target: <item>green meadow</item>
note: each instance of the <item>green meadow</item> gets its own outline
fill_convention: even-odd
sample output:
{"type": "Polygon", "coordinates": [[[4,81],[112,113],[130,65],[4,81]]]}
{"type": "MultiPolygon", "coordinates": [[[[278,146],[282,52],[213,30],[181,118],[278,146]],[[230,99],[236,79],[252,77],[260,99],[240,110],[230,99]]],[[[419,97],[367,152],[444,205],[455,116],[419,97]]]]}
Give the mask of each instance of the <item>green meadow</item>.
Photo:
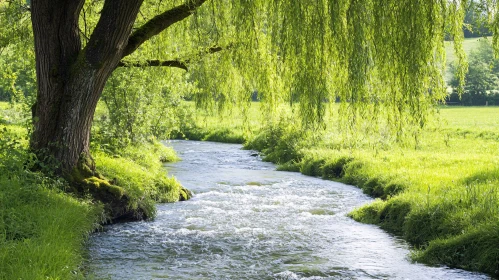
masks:
{"type": "MultiPolygon", "coordinates": [[[[480,37],[478,38],[468,38],[464,39],[463,44],[463,50],[464,50],[466,54],[470,54],[472,50],[476,49],[478,45],[480,40],[484,40],[486,38],[480,37]]],[[[453,41],[445,41],[445,48],[447,64],[450,64],[456,61],[457,59],[455,55],[453,41]]]]}
{"type": "Polygon", "coordinates": [[[381,133],[376,136],[347,136],[338,129],[337,107],[333,106],[329,115],[323,122],[327,124],[326,129],[320,128],[311,133],[304,132],[302,125],[293,122],[293,115],[289,109],[283,109],[278,115],[282,116],[267,125],[262,125],[269,115],[260,112],[258,103],[254,103],[249,110],[249,117],[239,113],[226,113],[216,117],[206,113],[196,116],[197,125],[185,133],[194,139],[245,143],[245,148],[260,150],[264,159],[277,163],[280,170],[300,171],[304,174],[338,181],[357,186],[367,194],[376,198],[374,202],[351,212],[350,217],[361,222],[375,224],[388,231],[407,240],[414,248],[412,256],[414,260],[436,265],[441,264],[498,275],[499,268],[499,107],[441,107],[417,138],[400,143],[381,133]]]}

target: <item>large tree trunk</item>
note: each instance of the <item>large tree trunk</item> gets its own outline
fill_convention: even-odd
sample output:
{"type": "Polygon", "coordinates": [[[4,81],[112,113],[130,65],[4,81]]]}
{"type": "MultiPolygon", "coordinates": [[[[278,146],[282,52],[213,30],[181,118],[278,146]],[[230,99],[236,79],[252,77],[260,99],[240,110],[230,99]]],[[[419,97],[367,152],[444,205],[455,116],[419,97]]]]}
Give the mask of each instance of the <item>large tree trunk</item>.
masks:
{"type": "Polygon", "coordinates": [[[36,69],[38,90],[36,103],[33,107],[33,117],[34,129],[30,144],[32,150],[39,156],[39,160],[56,164],[56,173],[69,180],[75,192],[88,193],[98,200],[104,202],[109,219],[130,218],[145,218],[144,213],[139,210],[127,210],[128,198],[120,187],[114,186],[97,173],[89,151],[90,132],[94,113],[105,83],[121,59],[142,0],[106,0],[98,23],[87,45],[83,49],[80,40],[78,21],[84,0],[32,0],[32,22],[35,41],[36,69]]]}
{"type": "MultiPolygon", "coordinates": [[[[105,0],[98,22],[86,46],[82,47],[79,31],[79,16],[85,0],[31,0],[32,23],[35,40],[36,69],[38,90],[36,103],[33,107],[33,119],[34,129],[30,143],[30,147],[39,157],[40,162],[56,163],[55,173],[71,181],[74,191],[85,194],[89,193],[97,200],[104,202],[111,219],[144,218],[145,214],[141,209],[131,210],[127,208],[129,200],[122,188],[113,185],[95,171],[95,165],[89,151],[90,131],[95,110],[105,84],[111,74],[123,57],[132,53],[143,43],[175,23],[184,19],[193,13],[196,8],[203,4],[206,0],[193,0],[166,11],[158,15],[131,34],[132,27],[143,0],[105,0]]],[[[179,66],[175,64],[165,66],[179,66]]]]}
{"type": "Polygon", "coordinates": [[[32,22],[35,41],[36,67],[38,89],[37,100],[33,110],[34,129],[31,141],[31,148],[43,158],[51,157],[59,163],[58,173],[65,176],[71,173],[82,157],[89,157],[89,144],[91,124],[97,103],[106,81],[121,59],[142,0],[107,0],[101,13],[101,17],[86,47],[82,49],[79,33],[78,18],[85,0],[32,0],[32,22]]]}

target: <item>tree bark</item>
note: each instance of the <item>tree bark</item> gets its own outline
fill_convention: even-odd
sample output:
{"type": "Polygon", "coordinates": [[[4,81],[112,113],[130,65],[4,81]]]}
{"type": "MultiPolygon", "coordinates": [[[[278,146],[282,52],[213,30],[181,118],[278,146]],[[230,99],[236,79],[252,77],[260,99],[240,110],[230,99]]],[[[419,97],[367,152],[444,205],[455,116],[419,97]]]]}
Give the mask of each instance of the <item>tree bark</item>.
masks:
{"type": "Polygon", "coordinates": [[[135,20],[143,0],[107,0],[104,5],[100,19],[86,47],[82,49],[79,35],[78,18],[85,0],[32,0],[32,22],[35,41],[36,68],[38,88],[36,104],[33,109],[34,129],[30,144],[32,149],[44,160],[51,156],[59,164],[58,173],[67,176],[76,166],[81,157],[90,157],[89,149],[90,131],[94,112],[106,81],[121,59],[135,20]]]}

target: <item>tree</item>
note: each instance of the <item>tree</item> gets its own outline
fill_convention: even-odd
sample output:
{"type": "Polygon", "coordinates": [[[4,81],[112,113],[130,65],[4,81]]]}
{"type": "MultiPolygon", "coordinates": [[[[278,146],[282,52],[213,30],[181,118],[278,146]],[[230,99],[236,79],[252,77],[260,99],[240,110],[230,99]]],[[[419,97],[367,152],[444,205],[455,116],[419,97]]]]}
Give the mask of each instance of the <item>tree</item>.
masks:
{"type": "MultiPolygon", "coordinates": [[[[458,102],[464,105],[472,106],[489,104],[493,106],[495,94],[499,88],[499,61],[494,58],[493,50],[488,39],[480,39],[477,49],[472,51],[470,55],[468,72],[466,73],[464,90],[460,97],[456,90],[449,96],[449,101],[454,102],[458,102]]],[[[453,88],[457,88],[459,81],[455,76],[450,83],[453,88]]],[[[455,70],[455,66],[451,68],[451,70],[455,70]]]]}
{"type": "Polygon", "coordinates": [[[105,83],[122,58],[132,53],[144,42],[172,24],[190,15],[191,13],[205,1],[194,1],[167,11],[132,33],[132,27],[143,1],[105,1],[100,18],[86,46],[82,48],[79,25],[79,17],[85,1],[40,1],[32,1],[31,11],[35,44],[38,91],[37,100],[33,110],[35,128],[31,140],[32,150],[48,153],[60,162],[62,174],[67,175],[77,166],[78,160],[90,158],[89,151],[90,130],[95,109],[105,83]]]}
{"type": "Polygon", "coordinates": [[[20,101],[31,92],[35,92],[34,83],[35,85],[34,54],[34,50],[30,47],[32,40],[28,10],[26,6],[21,3],[13,2],[8,5],[3,4],[0,0],[0,63],[1,67],[0,80],[0,100],[7,101],[20,101]]]}
{"type": "Polygon", "coordinates": [[[490,36],[493,35],[488,26],[488,16],[489,3],[484,3],[480,1],[471,0],[468,2],[468,6],[466,10],[464,21],[465,26],[463,27],[464,37],[467,38],[472,38],[490,36]]]}
{"type": "MultiPolygon", "coordinates": [[[[340,116],[352,124],[364,116],[384,116],[391,129],[399,135],[406,125],[423,126],[433,105],[445,98],[445,85],[442,78],[444,26],[449,22],[457,50],[461,49],[464,4],[460,1],[432,0],[390,0],[384,1],[362,0],[322,0],[292,1],[270,0],[187,0],[183,1],[122,0],[88,1],[82,0],[32,0],[30,6],[36,58],[37,96],[33,109],[34,130],[31,139],[31,148],[42,158],[53,158],[60,163],[58,173],[72,180],[83,170],[86,177],[95,175],[95,168],[89,151],[90,129],[95,108],[106,82],[118,66],[168,66],[183,69],[195,69],[201,78],[197,81],[204,90],[195,97],[199,102],[214,101],[234,104],[248,101],[252,92],[257,91],[269,110],[282,101],[298,102],[303,121],[307,123],[321,120],[327,100],[342,100],[340,116]]],[[[464,61],[464,55],[458,55],[459,60],[464,61]]]]}

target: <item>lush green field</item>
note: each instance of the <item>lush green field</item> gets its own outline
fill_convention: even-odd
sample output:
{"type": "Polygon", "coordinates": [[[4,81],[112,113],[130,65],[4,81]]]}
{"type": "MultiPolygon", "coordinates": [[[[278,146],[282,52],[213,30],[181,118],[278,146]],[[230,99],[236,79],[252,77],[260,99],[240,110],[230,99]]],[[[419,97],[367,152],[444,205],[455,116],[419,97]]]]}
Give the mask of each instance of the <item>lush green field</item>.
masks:
{"type": "MultiPolygon", "coordinates": [[[[241,115],[210,117],[205,114],[198,117],[198,127],[193,135],[200,139],[224,141],[245,138],[247,147],[263,151],[265,159],[278,163],[280,169],[299,171],[305,174],[340,181],[358,186],[368,194],[378,198],[375,202],[355,210],[349,216],[361,222],[376,224],[393,233],[403,237],[415,246],[414,260],[435,264],[442,264],[495,274],[499,274],[499,107],[441,107],[440,112],[419,136],[417,144],[413,141],[398,145],[388,137],[359,137],[355,143],[338,131],[335,118],[325,119],[329,126],[325,131],[320,130],[313,133],[304,133],[299,124],[292,124],[293,116],[288,116],[270,126],[260,126],[268,118],[260,113],[255,102],[248,117],[252,121],[244,125],[244,119],[241,115]]],[[[289,109],[279,115],[289,115],[289,109]]]]}
{"type": "MultiPolygon", "coordinates": [[[[26,129],[22,125],[23,117],[18,108],[13,108],[6,103],[0,102],[0,279],[77,279],[84,278],[84,270],[81,266],[83,262],[85,253],[84,243],[88,235],[107,220],[100,203],[74,196],[67,193],[70,188],[65,181],[48,177],[43,173],[28,170],[36,161],[33,155],[27,151],[26,129]]],[[[128,207],[146,212],[147,216],[152,217],[155,211],[154,202],[172,202],[187,197],[185,191],[175,179],[167,177],[161,162],[176,160],[175,152],[156,142],[150,142],[137,147],[131,146],[118,150],[110,150],[107,146],[94,143],[92,152],[95,158],[98,170],[117,185],[121,187],[130,199],[128,207]]]]}

